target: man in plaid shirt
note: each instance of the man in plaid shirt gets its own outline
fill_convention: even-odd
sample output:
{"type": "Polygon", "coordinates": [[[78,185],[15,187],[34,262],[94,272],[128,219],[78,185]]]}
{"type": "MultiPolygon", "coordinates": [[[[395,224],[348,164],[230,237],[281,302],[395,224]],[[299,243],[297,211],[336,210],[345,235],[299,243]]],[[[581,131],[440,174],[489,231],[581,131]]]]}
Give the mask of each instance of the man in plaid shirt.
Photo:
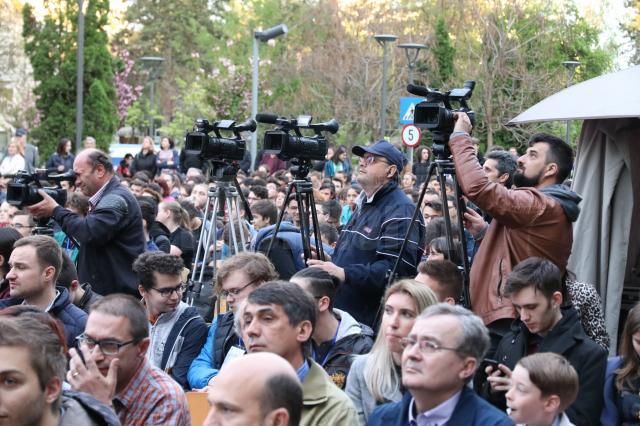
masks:
{"type": "Polygon", "coordinates": [[[89,393],[99,400],[113,407],[123,425],[148,425],[152,424],[172,426],[190,425],[191,421],[186,398],[181,386],[163,372],[149,363],[145,354],[149,346],[148,323],[144,307],[133,297],[120,294],[115,294],[103,298],[92,306],[84,333],[78,337],[81,355],[76,349],[71,349],[71,361],[67,379],[74,389],[89,393]]]}

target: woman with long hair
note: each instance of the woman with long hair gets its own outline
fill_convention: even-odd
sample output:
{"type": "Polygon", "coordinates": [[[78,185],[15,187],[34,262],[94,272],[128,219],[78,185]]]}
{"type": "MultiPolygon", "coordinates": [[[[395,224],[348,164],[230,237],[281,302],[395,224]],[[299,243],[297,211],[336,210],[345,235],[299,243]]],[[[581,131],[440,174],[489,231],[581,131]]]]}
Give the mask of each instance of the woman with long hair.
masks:
{"type": "Polygon", "coordinates": [[[428,287],[414,280],[407,279],[396,282],[386,290],[384,297],[384,309],[378,334],[370,353],[356,358],[349,373],[345,391],[354,403],[360,423],[364,425],[377,405],[402,400],[401,359],[402,351],[401,340],[408,335],[414,324],[417,316],[427,307],[437,303],[437,297],[428,287]]]}
{"type": "Polygon", "coordinates": [[[640,304],[636,304],[629,312],[622,332],[619,356],[609,359],[605,375],[604,400],[604,406],[599,423],[605,425],[639,425],[640,410],[640,304]]]}
{"type": "Polygon", "coordinates": [[[22,236],[16,229],[8,227],[9,228],[0,228],[0,299],[4,299],[10,297],[9,292],[9,284],[5,277],[9,272],[10,267],[8,262],[13,249],[13,246],[16,241],[22,237],[22,236]]]}
{"type": "MultiPolygon", "coordinates": [[[[0,164],[0,175],[15,175],[18,171],[26,169],[25,164],[26,166],[25,160],[23,156],[20,152],[18,142],[12,140],[7,147],[7,154],[2,160],[0,164]]],[[[5,179],[5,184],[11,179],[9,178],[5,179]]]]}
{"type": "Polygon", "coordinates": [[[162,137],[160,145],[161,149],[157,154],[157,169],[159,174],[166,169],[173,171],[179,172],[179,157],[177,152],[174,148],[174,142],[171,138],[164,136],[166,137],[162,137]]]}
{"type": "Polygon", "coordinates": [[[57,146],[56,152],[51,155],[48,160],[46,166],[48,173],[63,173],[73,169],[74,155],[71,153],[72,149],[72,144],[70,139],[66,138],[61,138],[57,146]]]}
{"type": "Polygon", "coordinates": [[[149,175],[149,179],[153,178],[156,174],[157,164],[156,165],[157,159],[154,149],[154,143],[152,138],[146,135],[143,140],[141,150],[135,157],[130,167],[130,172],[133,176],[137,172],[144,171],[149,175]]]}
{"type": "Polygon", "coordinates": [[[416,152],[416,157],[412,167],[412,174],[416,176],[415,188],[420,188],[422,184],[426,181],[429,167],[430,163],[430,159],[431,153],[428,147],[419,147],[416,152]]]}
{"type": "Polygon", "coordinates": [[[191,270],[194,253],[195,245],[194,239],[190,227],[190,218],[188,213],[178,202],[172,201],[167,202],[161,202],[158,206],[158,211],[156,220],[164,225],[170,233],[170,241],[171,243],[170,254],[181,257],[183,259],[185,267],[191,270]]]}
{"type": "Polygon", "coordinates": [[[325,171],[325,177],[330,177],[335,176],[336,173],[343,172],[347,176],[351,174],[351,166],[347,151],[344,146],[340,146],[333,152],[333,155],[328,160],[333,164],[328,167],[332,168],[333,172],[329,176],[325,171]]]}

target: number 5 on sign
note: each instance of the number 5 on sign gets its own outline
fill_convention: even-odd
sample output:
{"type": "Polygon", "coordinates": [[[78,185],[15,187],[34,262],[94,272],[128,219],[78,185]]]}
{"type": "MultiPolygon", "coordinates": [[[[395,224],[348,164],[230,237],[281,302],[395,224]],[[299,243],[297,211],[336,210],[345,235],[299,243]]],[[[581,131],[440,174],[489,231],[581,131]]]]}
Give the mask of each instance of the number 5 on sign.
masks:
{"type": "Polygon", "coordinates": [[[421,133],[420,129],[416,126],[412,124],[408,124],[403,127],[401,135],[402,141],[404,145],[408,147],[413,148],[419,145],[421,137],[421,133]]]}

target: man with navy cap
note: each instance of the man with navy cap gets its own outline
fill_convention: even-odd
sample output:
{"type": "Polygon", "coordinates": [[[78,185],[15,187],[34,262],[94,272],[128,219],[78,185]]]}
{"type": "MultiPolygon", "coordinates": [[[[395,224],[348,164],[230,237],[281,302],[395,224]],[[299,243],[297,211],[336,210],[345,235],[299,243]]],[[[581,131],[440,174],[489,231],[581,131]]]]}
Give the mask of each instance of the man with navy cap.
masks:
{"type": "MultiPolygon", "coordinates": [[[[356,181],[363,189],[356,201],[358,207],[350,220],[343,230],[336,246],[332,261],[309,260],[308,265],[321,268],[340,279],[343,283],[338,289],[334,306],[352,314],[358,321],[373,327],[389,275],[399,255],[399,251],[410,223],[415,206],[398,186],[398,177],[406,163],[403,154],[387,141],[381,140],[367,147],[355,146],[351,151],[360,158],[356,181]]],[[[400,277],[415,277],[417,265],[423,253],[424,241],[424,225],[420,216],[413,227],[396,273],[400,277]]]]}

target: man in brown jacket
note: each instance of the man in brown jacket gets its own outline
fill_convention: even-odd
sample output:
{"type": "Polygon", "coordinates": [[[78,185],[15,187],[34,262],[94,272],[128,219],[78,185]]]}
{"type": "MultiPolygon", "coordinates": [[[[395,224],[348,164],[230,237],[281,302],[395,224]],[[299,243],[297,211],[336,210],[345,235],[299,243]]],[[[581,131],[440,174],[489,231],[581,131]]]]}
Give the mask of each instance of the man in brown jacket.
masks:
{"type": "Polygon", "coordinates": [[[467,114],[457,113],[457,119],[449,144],[454,160],[457,177],[464,193],[475,204],[494,218],[483,239],[470,271],[470,295],[472,310],[481,317],[490,330],[493,350],[501,337],[509,330],[509,326],[516,313],[511,302],[503,293],[507,277],[515,265],[528,257],[543,257],[555,263],[564,275],[573,240],[572,223],[578,218],[580,197],[561,184],[572,172],[573,152],[570,146],[557,137],[541,133],[532,136],[526,153],[518,159],[518,168],[514,176],[514,189],[509,189],[498,183],[490,182],[475,156],[470,134],[472,127],[467,114]]]}

